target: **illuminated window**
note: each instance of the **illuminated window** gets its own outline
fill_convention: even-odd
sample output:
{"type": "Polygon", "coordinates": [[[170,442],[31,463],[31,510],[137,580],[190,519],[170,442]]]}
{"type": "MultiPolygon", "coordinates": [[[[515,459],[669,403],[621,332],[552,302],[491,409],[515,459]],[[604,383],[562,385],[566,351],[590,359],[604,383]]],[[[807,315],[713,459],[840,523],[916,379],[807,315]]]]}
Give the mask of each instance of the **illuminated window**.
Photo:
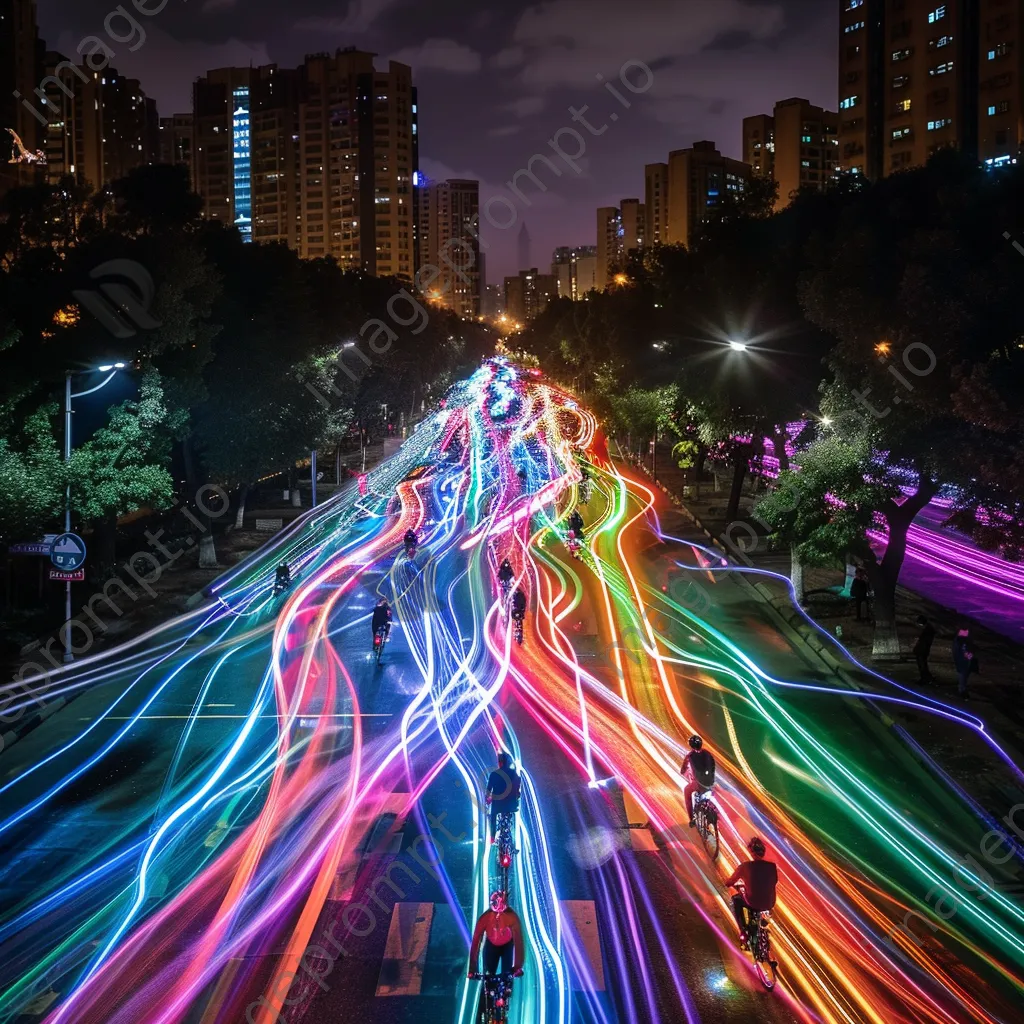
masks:
{"type": "Polygon", "coordinates": [[[859,96],[853,96],[842,100],[840,103],[840,109],[849,109],[855,106],[859,103],[859,96]]]}
{"type": "Polygon", "coordinates": [[[903,49],[892,52],[892,62],[898,62],[908,59],[912,54],[912,48],[905,48],[903,49]]]}
{"type": "Polygon", "coordinates": [[[952,71],[954,65],[952,61],[948,61],[938,65],[930,69],[929,70],[929,76],[938,76],[952,71]]]}
{"type": "Polygon", "coordinates": [[[897,111],[902,112],[908,112],[911,108],[911,99],[907,98],[898,102],[896,106],[897,111]]]}
{"type": "Polygon", "coordinates": [[[928,13],[928,23],[932,24],[940,20],[946,16],[946,6],[943,5],[928,13]]]}
{"type": "Polygon", "coordinates": [[[845,34],[849,34],[865,27],[865,21],[859,21],[852,24],[845,26],[844,31],[845,34]]]}
{"type": "Polygon", "coordinates": [[[952,124],[952,118],[942,118],[927,122],[927,130],[932,131],[939,130],[947,127],[952,124]]]}

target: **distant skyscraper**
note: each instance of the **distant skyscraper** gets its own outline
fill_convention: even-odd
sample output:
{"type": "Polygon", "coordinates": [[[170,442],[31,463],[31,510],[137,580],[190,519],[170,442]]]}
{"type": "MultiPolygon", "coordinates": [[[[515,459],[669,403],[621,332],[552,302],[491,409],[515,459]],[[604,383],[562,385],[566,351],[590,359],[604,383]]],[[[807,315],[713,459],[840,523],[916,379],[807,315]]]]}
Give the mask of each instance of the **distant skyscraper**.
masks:
{"type": "Polygon", "coordinates": [[[487,284],[485,290],[482,301],[482,314],[489,318],[494,318],[504,312],[504,303],[503,286],[498,284],[487,284]]]}
{"type": "Polygon", "coordinates": [[[953,146],[995,168],[1015,162],[1024,139],[1024,6],[1017,0],[960,0],[941,3],[933,0],[840,0],[839,49],[840,167],[876,179],[902,169],[923,165],[935,151],[953,146]]]}
{"type": "Polygon", "coordinates": [[[482,271],[479,241],[479,182],[474,180],[455,179],[434,183],[418,190],[420,235],[420,265],[417,269],[417,283],[429,297],[462,316],[475,317],[480,316],[482,271]]]}
{"type": "Polygon", "coordinates": [[[569,298],[574,301],[584,300],[589,292],[596,287],[597,263],[597,246],[578,246],[576,247],[560,247],[554,251],[552,263],[552,275],[557,279],[559,297],[569,298]]]}
{"type": "Polygon", "coordinates": [[[773,116],[761,115],[745,118],[743,122],[743,158],[757,174],[772,178],[779,186],[776,210],[780,210],[789,204],[794,194],[802,188],[820,190],[835,177],[838,160],[838,113],[825,110],[798,97],[776,103],[773,116]]]}
{"type": "Polygon", "coordinates": [[[517,239],[517,258],[519,267],[529,267],[531,264],[531,240],[525,220],[521,226],[517,239]]]}

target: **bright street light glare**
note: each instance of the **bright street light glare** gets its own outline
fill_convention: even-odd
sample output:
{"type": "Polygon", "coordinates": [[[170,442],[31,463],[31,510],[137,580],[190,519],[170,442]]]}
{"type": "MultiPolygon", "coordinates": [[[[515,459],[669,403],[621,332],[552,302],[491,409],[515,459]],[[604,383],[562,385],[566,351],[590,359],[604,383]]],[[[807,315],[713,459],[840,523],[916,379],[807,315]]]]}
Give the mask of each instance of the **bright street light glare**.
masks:
{"type": "Polygon", "coordinates": [[[827,427],[832,424],[832,420],[828,417],[822,417],[821,422],[823,426],[827,427]]]}
{"type": "Polygon", "coordinates": [[[113,363],[115,369],[121,369],[125,368],[127,364],[123,362],[118,362],[114,364],[113,363]]]}
{"type": "Polygon", "coordinates": [[[729,346],[733,351],[740,352],[746,352],[748,347],[744,342],[733,340],[729,340],[729,346]]]}
{"type": "Polygon", "coordinates": [[[111,363],[107,365],[102,365],[97,368],[100,372],[106,372],[115,368],[111,363]]]}

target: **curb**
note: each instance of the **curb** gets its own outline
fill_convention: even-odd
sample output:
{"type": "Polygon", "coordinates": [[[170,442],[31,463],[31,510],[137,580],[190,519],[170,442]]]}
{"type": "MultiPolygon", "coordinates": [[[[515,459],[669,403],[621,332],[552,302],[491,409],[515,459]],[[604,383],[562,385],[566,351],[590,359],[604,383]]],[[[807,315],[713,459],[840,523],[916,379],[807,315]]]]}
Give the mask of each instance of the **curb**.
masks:
{"type": "Polygon", "coordinates": [[[0,735],[0,753],[3,753],[61,709],[73,701],[81,693],[68,697],[58,697],[39,711],[34,713],[16,726],[0,735]]]}

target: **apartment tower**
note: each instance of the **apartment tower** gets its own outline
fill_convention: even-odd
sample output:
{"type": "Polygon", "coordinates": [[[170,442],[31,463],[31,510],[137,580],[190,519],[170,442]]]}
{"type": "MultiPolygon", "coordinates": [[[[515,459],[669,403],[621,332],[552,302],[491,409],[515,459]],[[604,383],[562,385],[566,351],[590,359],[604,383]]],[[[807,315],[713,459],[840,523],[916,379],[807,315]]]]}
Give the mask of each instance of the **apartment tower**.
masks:
{"type": "Polygon", "coordinates": [[[463,179],[452,179],[425,185],[417,190],[419,205],[419,265],[417,269],[417,280],[429,298],[465,317],[474,318],[480,316],[482,305],[482,270],[479,237],[479,181],[463,179]]]}

